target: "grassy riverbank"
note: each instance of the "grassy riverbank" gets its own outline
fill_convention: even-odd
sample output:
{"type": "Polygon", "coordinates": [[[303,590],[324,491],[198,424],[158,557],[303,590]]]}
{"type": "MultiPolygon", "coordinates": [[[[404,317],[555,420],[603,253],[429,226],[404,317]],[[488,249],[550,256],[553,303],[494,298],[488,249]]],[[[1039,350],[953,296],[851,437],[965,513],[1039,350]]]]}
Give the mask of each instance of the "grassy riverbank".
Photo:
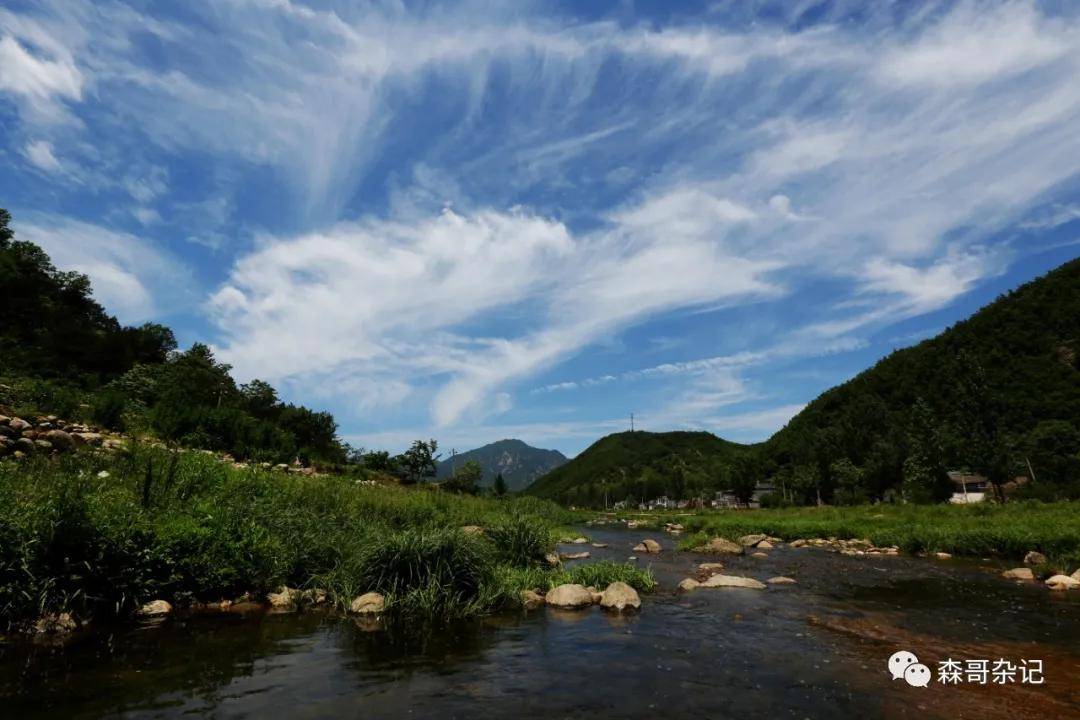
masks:
{"type": "Polygon", "coordinates": [[[557,581],[622,579],[644,590],[652,584],[648,574],[625,565],[550,571],[544,561],[559,528],[575,518],[551,502],[529,498],[498,500],[358,482],[355,477],[304,477],[255,469],[237,469],[201,452],[170,453],[158,448],[138,447],[116,456],[88,454],[0,462],[0,627],[11,629],[47,613],[68,611],[81,618],[124,617],[148,600],[162,598],[176,605],[233,598],[248,592],[258,597],[277,587],[323,588],[343,607],[357,594],[373,590],[386,594],[392,612],[411,617],[446,618],[486,613],[515,602],[521,589],[547,587],[557,581]],[[486,528],[482,536],[470,536],[460,529],[471,524],[486,528]]]}
{"type": "Polygon", "coordinates": [[[1029,550],[1040,550],[1055,562],[1072,567],[1080,564],[1080,502],[1015,502],[1006,504],[952,505],[884,505],[841,507],[809,507],[780,509],[708,511],[690,514],[673,512],[641,514],[623,513],[621,517],[646,521],[653,527],[662,527],[665,522],[678,522],[687,529],[679,544],[685,549],[700,544],[705,538],[717,535],[732,538],[751,533],[766,533],[789,541],[799,538],[866,538],[878,546],[898,546],[906,552],[945,552],[960,555],[1020,560],[1029,550]]]}

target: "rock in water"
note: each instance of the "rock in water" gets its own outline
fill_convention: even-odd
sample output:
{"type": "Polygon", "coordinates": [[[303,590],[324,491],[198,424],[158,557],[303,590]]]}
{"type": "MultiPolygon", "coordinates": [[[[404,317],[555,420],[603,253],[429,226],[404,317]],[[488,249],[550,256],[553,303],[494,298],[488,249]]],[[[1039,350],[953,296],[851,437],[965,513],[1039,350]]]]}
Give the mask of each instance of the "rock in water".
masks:
{"type": "Polygon", "coordinates": [[[541,607],[545,604],[545,597],[531,590],[523,590],[520,595],[521,603],[524,609],[531,610],[541,607]]]}
{"type": "Polygon", "coordinates": [[[790,543],[790,548],[799,548],[807,546],[807,541],[804,539],[796,539],[790,543]]]}
{"type": "Polygon", "coordinates": [[[767,580],[767,584],[796,584],[796,580],[792,578],[784,576],[777,576],[767,580]]]}
{"type": "Polygon", "coordinates": [[[560,553],[559,558],[566,561],[575,560],[586,559],[590,557],[590,553],[586,551],[581,552],[571,553],[560,553]]]}
{"type": "Polygon", "coordinates": [[[765,589],[766,585],[756,580],[750,578],[718,574],[712,576],[702,583],[700,587],[714,588],[719,587],[735,587],[753,589],[765,589]]]}
{"type": "Polygon", "coordinates": [[[283,610],[291,610],[296,608],[301,595],[300,591],[286,586],[282,588],[277,592],[267,594],[267,600],[272,608],[283,610]]]}
{"type": "Polygon", "coordinates": [[[693,549],[694,552],[717,554],[726,554],[739,555],[743,553],[743,546],[721,537],[716,537],[711,540],[705,545],[693,549]]]}
{"type": "Polygon", "coordinates": [[[1024,567],[1022,568],[1016,568],[1004,571],[1002,576],[1009,579],[1028,581],[1034,581],[1034,576],[1033,572],[1030,568],[1024,567]]]}
{"type": "Polygon", "coordinates": [[[588,542],[587,538],[583,537],[578,537],[572,541],[572,544],[587,544],[588,542]]]}
{"type": "Polygon", "coordinates": [[[136,614],[142,617],[159,617],[167,615],[171,613],[173,609],[170,603],[164,600],[158,599],[147,603],[141,606],[138,610],[136,614]]]}
{"type": "Polygon", "coordinates": [[[756,548],[760,550],[769,550],[774,549],[775,546],[768,540],[763,540],[757,544],[756,548]]]}
{"type": "Polygon", "coordinates": [[[1047,563],[1047,558],[1044,554],[1037,551],[1030,551],[1025,556],[1023,562],[1027,565],[1039,565],[1047,563]]]}
{"type": "Polygon", "coordinates": [[[1046,586],[1052,590],[1071,590],[1080,587],[1080,580],[1077,580],[1070,576],[1058,574],[1053,576],[1046,580],[1046,586]]]}
{"type": "Polygon", "coordinates": [[[623,582],[617,581],[610,584],[601,595],[600,605],[606,609],[620,612],[639,609],[641,605],[640,597],[634,588],[623,582]]]}
{"type": "Polygon", "coordinates": [[[591,592],[585,587],[579,584],[563,584],[549,591],[544,598],[547,605],[559,608],[573,609],[587,607],[593,605],[593,597],[591,592]]]}
{"type": "Polygon", "coordinates": [[[369,592],[355,598],[350,605],[350,612],[357,614],[363,614],[368,615],[381,613],[385,608],[385,599],[381,594],[374,592],[369,592]]]}
{"type": "Polygon", "coordinates": [[[691,578],[687,578],[678,583],[678,590],[682,592],[689,592],[699,587],[701,583],[695,579],[691,578]]]}
{"type": "Polygon", "coordinates": [[[645,539],[633,548],[635,552],[654,554],[660,553],[662,548],[659,543],[651,539],[645,539]]]}
{"type": "Polygon", "coordinates": [[[750,534],[741,537],[738,542],[745,547],[754,547],[766,539],[766,535],[762,534],[750,534]]]}
{"type": "Polygon", "coordinates": [[[722,572],[724,568],[723,563],[711,562],[709,563],[702,563],[698,565],[698,572],[700,576],[707,577],[722,572]]]}

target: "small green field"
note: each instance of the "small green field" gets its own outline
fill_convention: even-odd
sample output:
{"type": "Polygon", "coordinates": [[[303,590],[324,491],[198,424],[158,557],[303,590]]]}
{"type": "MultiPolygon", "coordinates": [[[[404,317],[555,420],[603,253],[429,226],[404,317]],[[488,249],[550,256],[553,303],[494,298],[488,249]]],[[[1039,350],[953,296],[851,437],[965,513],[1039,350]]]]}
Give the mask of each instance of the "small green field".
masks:
{"type": "Polygon", "coordinates": [[[1045,503],[1029,501],[1003,504],[962,505],[874,505],[846,507],[810,507],[779,509],[646,513],[619,513],[620,518],[647,520],[650,527],[662,527],[665,522],[680,522],[687,530],[679,546],[687,548],[700,544],[704,538],[718,535],[734,539],[744,534],[765,533],[787,540],[836,537],[842,539],[865,538],[880,546],[896,545],[906,552],[946,552],[959,555],[1019,560],[1031,549],[1043,552],[1055,563],[1072,568],[1080,564],[1080,502],[1045,503]]]}
{"type": "Polygon", "coordinates": [[[515,604],[522,589],[546,589],[561,581],[601,585],[621,579],[644,591],[653,585],[648,573],[627,565],[599,564],[566,570],[550,569],[544,558],[573,516],[553,503],[535,498],[487,499],[417,487],[373,483],[368,476],[300,476],[254,468],[236,468],[208,454],[137,446],[118,455],[84,452],[64,456],[0,461],[0,631],[19,629],[46,613],[69,612],[81,619],[123,617],[151,599],[164,599],[177,606],[230,599],[246,594],[259,598],[278,586],[325,589],[336,604],[345,608],[356,595],[375,590],[387,598],[389,615],[425,620],[477,615],[515,604]],[[480,536],[463,531],[463,526],[482,526],[480,536]]]}

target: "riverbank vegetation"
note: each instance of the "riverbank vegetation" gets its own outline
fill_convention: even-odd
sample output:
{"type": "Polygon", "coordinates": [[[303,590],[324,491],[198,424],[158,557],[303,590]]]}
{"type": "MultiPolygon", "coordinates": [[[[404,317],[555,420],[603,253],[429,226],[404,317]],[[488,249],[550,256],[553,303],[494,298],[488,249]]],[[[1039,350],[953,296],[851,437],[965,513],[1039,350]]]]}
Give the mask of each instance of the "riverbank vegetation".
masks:
{"type": "Polygon", "coordinates": [[[972,557],[989,557],[1020,561],[1029,551],[1036,550],[1064,566],[1080,566],[1080,502],[1047,503],[1028,501],[1003,504],[951,505],[889,505],[846,507],[818,507],[641,514],[623,513],[622,518],[636,520],[644,526],[660,528],[671,521],[684,527],[679,546],[684,549],[700,546],[709,538],[718,536],[734,539],[747,534],[762,533],[788,541],[813,538],[868,539],[876,546],[896,546],[908,554],[941,552],[972,557]]]}
{"type": "Polygon", "coordinates": [[[17,628],[49,613],[69,612],[78,619],[124,617],[151,599],[165,599],[177,607],[249,595],[259,599],[280,586],[326,590],[334,603],[346,609],[354,596],[374,590],[386,595],[389,615],[426,620],[461,617],[490,612],[516,602],[522,589],[544,589],[554,582],[604,573],[646,591],[652,584],[647,572],[620,566],[566,570],[549,568],[544,557],[573,516],[552,503],[532,498],[489,499],[333,475],[300,476],[253,467],[239,469],[208,454],[138,445],[119,453],[90,452],[0,461],[0,627],[17,628]],[[460,529],[477,525],[485,531],[474,535],[460,529]]]}

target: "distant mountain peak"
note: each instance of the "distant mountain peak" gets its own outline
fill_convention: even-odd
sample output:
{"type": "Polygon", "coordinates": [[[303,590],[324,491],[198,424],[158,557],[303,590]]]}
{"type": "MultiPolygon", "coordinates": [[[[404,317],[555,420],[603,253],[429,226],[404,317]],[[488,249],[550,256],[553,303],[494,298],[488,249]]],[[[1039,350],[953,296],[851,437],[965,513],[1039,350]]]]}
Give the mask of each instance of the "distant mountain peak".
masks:
{"type": "Polygon", "coordinates": [[[437,477],[441,479],[451,476],[456,468],[471,460],[479,463],[483,471],[482,486],[491,486],[497,474],[501,474],[509,490],[514,491],[524,489],[539,477],[567,462],[567,458],[560,451],[535,448],[517,438],[505,438],[472,450],[456,454],[443,460],[437,467],[437,477]]]}

